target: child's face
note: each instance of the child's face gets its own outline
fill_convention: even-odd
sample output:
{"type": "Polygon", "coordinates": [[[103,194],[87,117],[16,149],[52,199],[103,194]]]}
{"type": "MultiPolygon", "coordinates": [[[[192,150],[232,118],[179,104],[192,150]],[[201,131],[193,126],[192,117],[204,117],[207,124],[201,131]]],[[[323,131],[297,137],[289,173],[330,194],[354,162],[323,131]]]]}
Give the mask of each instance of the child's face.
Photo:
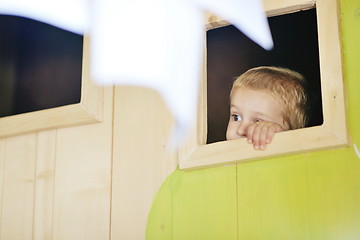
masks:
{"type": "Polygon", "coordinates": [[[252,90],[248,88],[237,88],[233,93],[231,98],[230,111],[230,117],[227,129],[226,136],[227,140],[237,139],[239,138],[246,137],[247,130],[249,126],[257,122],[262,121],[275,123],[281,126],[283,130],[289,130],[289,126],[285,122],[283,118],[283,114],[284,110],[282,105],[275,98],[268,94],[264,92],[260,91],[252,90]]]}

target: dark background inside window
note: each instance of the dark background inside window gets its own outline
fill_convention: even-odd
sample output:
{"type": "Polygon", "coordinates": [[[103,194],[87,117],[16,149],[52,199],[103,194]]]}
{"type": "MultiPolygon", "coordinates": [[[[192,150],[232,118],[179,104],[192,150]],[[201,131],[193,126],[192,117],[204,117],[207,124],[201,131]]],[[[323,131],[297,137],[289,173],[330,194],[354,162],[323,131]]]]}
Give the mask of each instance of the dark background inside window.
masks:
{"type": "Polygon", "coordinates": [[[302,74],[308,80],[311,96],[311,111],[310,120],[308,126],[314,126],[323,124],[321,95],[318,40],[316,14],[316,10],[313,9],[269,18],[269,23],[274,43],[274,47],[270,52],[263,49],[248,38],[233,26],[227,26],[207,31],[207,62],[208,132],[207,144],[208,143],[226,140],[226,130],[229,117],[229,95],[232,84],[236,77],[240,75],[249,69],[258,66],[276,66],[289,68],[302,74]]]}
{"type": "Polygon", "coordinates": [[[4,15],[0,15],[0,117],[62,106],[80,102],[81,92],[82,57],[83,37],[79,35],[60,29],[50,25],[29,19],[20,17],[4,15]]]}

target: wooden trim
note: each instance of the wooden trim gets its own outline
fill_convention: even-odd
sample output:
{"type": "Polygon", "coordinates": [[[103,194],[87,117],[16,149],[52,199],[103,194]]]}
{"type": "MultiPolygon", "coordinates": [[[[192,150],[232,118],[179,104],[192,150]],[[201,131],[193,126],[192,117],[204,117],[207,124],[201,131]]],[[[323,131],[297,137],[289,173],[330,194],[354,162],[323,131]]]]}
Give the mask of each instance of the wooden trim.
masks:
{"type": "Polygon", "coordinates": [[[317,1],[313,0],[264,0],[263,3],[264,10],[266,11],[267,16],[271,17],[272,16],[287,14],[303,10],[307,10],[315,7],[317,1]]]}
{"type": "MultiPolygon", "coordinates": [[[[263,0],[263,8],[267,16],[269,17],[287,14],[303,10],[307,10],[315,7],[317,1],[313,0],[263,0]]],[[[224,19],[215,15],[211,13],[207,13],[205,16],[205,26],[206,30],[208,30],[225,26],[230,25],[230,23],[224,19]]]]}
{"type": "MultiPolygon", "coordinates": [[[[319,41],[319,45],[322,99],[324,123],[320,126],[289,131],[276,134],[275,138],[265,151],[257,151],[243,139],[206,144],[206,107],[206,101],[200,101],[199,108],[198,125],[196,129],[185,146],[180,152],[179,161],[180,169],[192,169],[223,165],[266,158],[319,150],[344,147],[350,144],[347,130],[342,71],[340,39],[339,35],[337,1],[335,0],[316,0],[319,41]]],[[[285,0],[269,1],[264,1],[265,9],[272,14],[288,13],[295,10],[309,9],[310,6],[314,6],[314,1],[285,0]]],[[[203,87],[201,93],[201,99],[206,99],[206,75],[204,70],[203,81],[203,87]]],[[[207,24],[214,26],[223,24],[221,20],[209,17],[207,24]]]]}
{"type": "Polygon", "coordinates": [[[34,189],[33,235],[33,239],[53,239],[53,220],[54,216],[53,214],[54,194],[55,188],[54,184],[55,176],[55,171],[57,136],[57,130],[51,130],[49,131],[44,131],[38,134],[37,133],[36,150],[36,162],[35,166],[34,189]]]}
{"type": "Polygon", "coordinates": [[[54,108],[32,112],[11,116],[0,118],[0,137],[5,137],[43,130],[55,128],[73,126],[83,124],[94,123],[102,121],[103,101],[103,88],[94,85],[90,79],[89,54],[89,41],[88,37],[84,37],[83,58],[83,66],[81,94],[81,98],[80,103],[54,108]]]}

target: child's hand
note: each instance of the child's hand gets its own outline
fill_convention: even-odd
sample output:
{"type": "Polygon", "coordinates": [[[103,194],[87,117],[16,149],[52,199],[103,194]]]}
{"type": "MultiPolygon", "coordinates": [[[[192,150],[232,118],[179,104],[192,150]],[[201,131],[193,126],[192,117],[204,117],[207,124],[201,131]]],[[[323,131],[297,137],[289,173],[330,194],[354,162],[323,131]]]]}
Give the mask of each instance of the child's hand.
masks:
{"type": "Polygon", "coordinates": [[[265,150],[267,144],[271,143],[273,137],[275,133],[284,131],[282,127],[278,124],[273,122],[261,121],[257,122],[256,122],[249,126],[247,130],[247,135],[246,133],[248,143],[253,144],[255,150],[260,150],[258,149],[265,150]]]}

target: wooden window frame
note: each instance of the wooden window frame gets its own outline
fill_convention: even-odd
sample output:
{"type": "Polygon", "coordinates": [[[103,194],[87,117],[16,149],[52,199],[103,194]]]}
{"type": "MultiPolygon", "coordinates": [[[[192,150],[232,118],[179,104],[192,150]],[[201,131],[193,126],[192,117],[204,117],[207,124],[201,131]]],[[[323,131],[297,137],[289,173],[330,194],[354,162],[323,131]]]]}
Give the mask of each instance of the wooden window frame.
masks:
{"type": "Polygon", "coordinates": [[[67,105],[59,107],[42,110],[4,117],[0,118],[0,138],[29,133],[42,130],[86,124],[92,123],[101,122],[103,117],[103,102],[104,88],[94,85],[90,78],[89,57],[89,41],[88,37],[84,36],[83,51],[82,76],[81,84],[81,98],[79,103],[67,105]]]}
{"type": "MultiPolygon", "coordinates": [[[[339,31],[338,9],[337,0],[264,0],[263,3],[267,16],[273,16],[291,13],[316,7],[318,32],[321,84],[323,111],[323,115],[324,121],[322,125],[278,133],[271,143],[265,151],[254,150],[251,145],[246,142],[246,139],[240,139],[206,144],[207,136],[207,108],[206,83],[207,79],[206,74],[206,59],[204,59],[204,63],[198,114],[197,119],[197,124],[188,141],[179,152],[179,165],[180,169],[192,169],[209,167],[232,164],[236,163],[293,154],[298,153],[345,147],[349,145],[350,141],[347,129],[342,68],[341,49],[339,31]]],[[[229,25],[227,22],[213,15],[209,15],[207,23],[207,30],[223,26],[229,25]]],[[[204,56],[206,56],[206,48],[204,56]]]]}

